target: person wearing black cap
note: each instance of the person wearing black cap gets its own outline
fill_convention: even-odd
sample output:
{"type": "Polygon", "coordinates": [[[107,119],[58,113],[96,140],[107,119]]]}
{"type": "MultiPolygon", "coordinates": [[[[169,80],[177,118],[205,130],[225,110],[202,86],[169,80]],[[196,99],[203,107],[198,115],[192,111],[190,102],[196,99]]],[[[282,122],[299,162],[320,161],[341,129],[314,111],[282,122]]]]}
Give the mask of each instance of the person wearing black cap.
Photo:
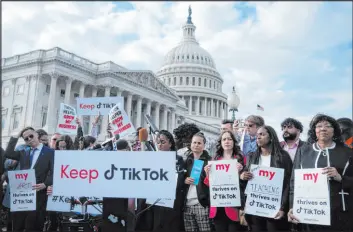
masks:
{"type": "MultiPolygon", "coordinates": [[[[108,232],[112,231],[117,232],[124,231],[134,231],[134,228],[131,228],[131,225],[132,215],[129,215],[128,208],[128,199],[124,198],[109,198],[103,197],[103,215],[102,232],[108,232]]],[[[127,140],[119,139],[115,144],[118,151],[131,151],[131,148],[127,140]]]]}

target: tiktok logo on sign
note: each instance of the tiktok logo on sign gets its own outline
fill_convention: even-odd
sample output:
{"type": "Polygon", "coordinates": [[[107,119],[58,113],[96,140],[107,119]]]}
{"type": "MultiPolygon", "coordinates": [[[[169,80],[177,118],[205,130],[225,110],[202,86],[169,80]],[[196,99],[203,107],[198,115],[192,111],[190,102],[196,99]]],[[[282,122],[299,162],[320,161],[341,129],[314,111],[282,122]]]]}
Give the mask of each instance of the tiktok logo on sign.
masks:
{"type": "MultiPolygon", "coordinates": [[[[143,168],[139,169],[135,168],[118,168],[113,164],[111,164],[111,168],[106,170],[104,173],[104,178],[111,181],[115,177],[120,178],[123,180],[140,180],[147,181],[151,180],[156,181],[169,181],[168,176],[167,178],[168,172],[161,168],[158,170],[154,170],[150,168],[143,168]],[[116,172],[118,174],[115,176],[116,172]]],[[[86,180],[87,178],[89,185],[100,176],[98,169],[80,169],[80,170],[73,168],[70,169],[70,165],[61,165],[61,169],[60,178],[63,179],[71,179],[86,180]]]]}
{"type": "Polygon", "coordinates": [[[107,180],[110,180],[114,178],[115,172],[120,172],[120,177],[121,175],[122,180],[143,180],[147,181],[150,180],[157,181],[155,180],[165,181],[169,181],[168,176],[167,178],[168,171],[164,171],[162,168],[156,171],[157,170],[151,170],[151,168],[144,168],[140,169],[132,168],[117,168],[113,163],[110,170],[105,171],[104,175],[107,180]]]}

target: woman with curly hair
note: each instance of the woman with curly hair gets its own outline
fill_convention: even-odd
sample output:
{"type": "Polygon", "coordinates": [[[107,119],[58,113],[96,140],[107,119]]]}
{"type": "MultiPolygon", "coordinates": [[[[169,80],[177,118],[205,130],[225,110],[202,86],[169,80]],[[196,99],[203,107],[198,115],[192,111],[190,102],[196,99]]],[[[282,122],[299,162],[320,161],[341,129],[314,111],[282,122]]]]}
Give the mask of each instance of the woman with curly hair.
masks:
{"type": "MultiPolygon", "coordinates": [[[[244,164],[244,159],[236,140],[234,134],[230,131],[223,131],[220,136],[217,143],[216,148],[216,152],[214,160],[228,160],[237,159],[238,163],[238,169],[239,173],[243,168],[244,164]]],[[[238,231],[242,229],[239,223],[239,209],[232,207],[210,207],[210,213],[209,217],[214,219],[215,230],[218,232],[225,231],[238,231]]],[[[206,177],[204,183],[209,187],[209,172],[211,167],[211,163],[204,168],[206,173],[206,177]]]]}
{"type": "Polygon", "coordinates": [[[191,141],[193,137],[196,133],[200,132],[200,130],[195,124],[191,123],[184,123],[178,127],[173,130],[174,137],[177,151],[177,154],[183,157],[183,158],[185,162],[187,158],[191,153],[191,141]]]}
{"type": "Polygon", "coordinates": [[[341,131],[339,125],[335,119],[329,116],[322,114],[318,114],[312,119],[308,133],[308,144],[300,148],[294,162],[290,188],[290,209],[288,213],[288,220],[293,223],[302,223],[293,214],[294,180],[294,169],[323,168],[323,174],[327,174],[329,186],[331,217],[331,226],[305,224],[301,224],[304,231],[353,231],[352,222],[353,215],[351,210],[352,202],[352,195],[341,196],[342,192],[347,193],[352,192],[353,186],[353,170],[352,153],[351,149],[345,146],[341,138],[341,131]],[[342,197],[346,198],[343,201],[342,197]]]}

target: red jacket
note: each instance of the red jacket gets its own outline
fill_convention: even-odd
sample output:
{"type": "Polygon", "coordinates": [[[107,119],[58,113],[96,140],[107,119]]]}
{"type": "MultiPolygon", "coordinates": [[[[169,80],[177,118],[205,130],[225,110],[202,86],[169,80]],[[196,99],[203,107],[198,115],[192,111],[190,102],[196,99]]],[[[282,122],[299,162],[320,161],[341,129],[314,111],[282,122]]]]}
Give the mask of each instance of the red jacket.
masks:
{"type": "MultiPolygon", "coordinates": [[[[234,207],[224,207],[225,213],[230,220],[235,221],[239,221],[239,210],[234,207]]],[[[217,213],[217,207],[212,207],[211,205],[210,209],[209,218],[215,218],[215,217],[217,213]]],[[[206,178],[204,180],[204,184],[208,186],[209,186],[209,179],[206,175],[206,178]]],[[[244,156],[243,155],[244,160],[244,164],[246,164],[246,160],[244,156]]],[[[222,158],[220,157],[216,159],[219,160],[222,158]]]]}

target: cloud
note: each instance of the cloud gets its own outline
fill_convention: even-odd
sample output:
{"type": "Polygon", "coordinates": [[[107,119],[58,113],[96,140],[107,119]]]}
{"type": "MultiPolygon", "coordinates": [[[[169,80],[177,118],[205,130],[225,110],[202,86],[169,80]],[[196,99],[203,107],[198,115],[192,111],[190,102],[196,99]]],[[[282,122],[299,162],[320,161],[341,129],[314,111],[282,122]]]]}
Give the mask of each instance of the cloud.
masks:
{"type": "Polygon", "coordinates": [[[112,61],[130,69],[158,71],[162,64],[164,55],[179,43],[182,35],[181,26],[185,23],[188,12],[188,5],[192,6],[192,20],[196,27],[196,37],[201,45],[212,55],[218,69],[224,80],[223,91],[229,95],[234,84],[238,87],[241,103],[237,116],[256,113],[256,104],[262,105],[265,109],[264,116],[267,123],[274,126],[279,133],[279,123],[288,116],[300,119],[305,126],[317,112],[326,112],[337,117],[352,115],[352,2],[217,2],[133,2],[129,3],[91,2],[4,2],[3,9],[2,58],[38,49],[47,49],[57,46],[96,62],[112,61]]]}

